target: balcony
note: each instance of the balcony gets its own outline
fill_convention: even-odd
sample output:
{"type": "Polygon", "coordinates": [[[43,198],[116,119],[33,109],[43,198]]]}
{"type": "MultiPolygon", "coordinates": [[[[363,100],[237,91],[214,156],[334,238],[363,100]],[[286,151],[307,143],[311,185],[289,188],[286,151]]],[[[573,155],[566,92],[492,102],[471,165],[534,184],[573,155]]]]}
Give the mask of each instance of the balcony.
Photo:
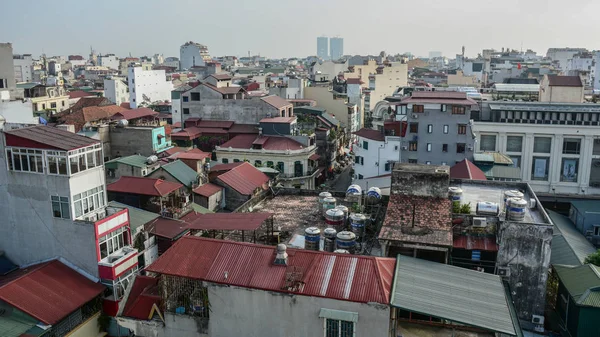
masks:
{"type": "Polygon", "coordinates": [[[138,250],[130,246],[125,246],[98,262],[100,279],[112,280],[116,279],[127,270],[137,265],[138,263],[137,254],[138,256],[138,250]]]}
{"type": "Polygon", "coordinates": [[[304,178],[310,177],[317,173],[318,169],[318,167],[314,166],[316,167],[309,167],[306,172],[283,173],[280,173],[278,177],[281,179],[286,180],[290,180],[304,178]]]}
{"type": "Polygon", "coordinates": [[[189,194],[185,193],[180,195],[170,195],[167,197],[156,197],[150,198],[145,208],[143,208],[149,211],[156,213],[160,213],[162,216],[174,219],[178,219],[182,217],[191,211],[191,198],[189,194]]]}

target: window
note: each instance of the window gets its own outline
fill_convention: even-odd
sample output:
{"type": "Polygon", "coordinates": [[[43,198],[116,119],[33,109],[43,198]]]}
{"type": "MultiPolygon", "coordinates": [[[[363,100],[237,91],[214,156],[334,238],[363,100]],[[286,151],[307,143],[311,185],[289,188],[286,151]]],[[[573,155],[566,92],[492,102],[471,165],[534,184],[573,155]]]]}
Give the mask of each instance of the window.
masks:
{"type": "Polygon", "coordinates": [[[408,163],[417,164],[417,159],[408,159],[408,163]]]}
{"type": "Polygon", "coordinates": [[[578,159],[574,158],[563,158],[562,161],[562,168],[560,181],[567,182],[577,182],[578,170],[578,159]]]}
{"type": "Polygon", "coordinates": [[[442,112],[446,112],[447,110],[447,106],[446,104],[442,104],[441,106],[441,110],[442,112]]]}
{"type": "Polygon", "coordinates": [[[240,162],[240,160],[238,159],[233,159],[234,164],[235,163],[240,162]]]}
{"type": "Polygon", "coordinates": [[[194,101],[200,101],[200,93],[192,92],[191,95],[191,100],[194,101]]]}
{"type": "Polygon", "coordinates": [[[189,108],[183,108],[183,114],[187,115],[191,112],[189,112],[189,108]]]}
{"type": "Polygon", "coordinates": [[[52,196],[51,196],[53,216],[57,218],[69,219],[70,218],[69,209],[69,201],[68,197],[52,196]]]}
{"type": "Polygon", "coordinates": [[[418,133],[418,123],[410,123],[409,126],[409,132],[412,133],[418,133]]]}
{"type": "Polygon", "coordinates": [[[600,155],[600,138],[598,139],[594,139],[593,150],[593,155],[600,155]]]}
{"type": "Polygon", "coordinates": [[[136,100],[134,97],[132,100],[135,104],[136,100]]]}
{"type": "Polygon", "coordinates": [[[46,108],[46,104],[42,103],[42,109],[45,110],[46,108]]]}
{"type": "Polygon", "coordinates": [[[104,186],[102,185],[93,189],[74,195],[73,198],[74,202],[75,218],[78,218],[104,206],[105,205],[104,192],[104,186]]]}
{"type": "Polygon", "coordinates": [[[580,154],[581,140],[582,139],[569,138],[565,138],[563,142],[563,154],[580,154]]]}
{"type": "Polygon", "coordinates": [[[488,151],[492,152],[496,151],[496,135],[481,135],[480,138],[480,150],[483,151],[488,151]]]}
{"type": "Polygon", "coordinates": [[[534,147],[533,152],[538,153],[549,153],[551,152],[551,148],[552,138],[548,137],[535,137],[534,140],[534,147]]]}
{"type": "Polygon", "coordinates": [[[276,168],[280,173],[284,173],[284,162],[278,162],[277,164],[277,168],[276,168]]]}
{"type": "Polygon", "coordinates": [[[7,148],[6,152],[8,165],[9,170],[16,171],[27,172],[40,173],[44,173],[44,169],[42,152],[41,150],[27,149],[11,148],[7,148]]]}
{"type": "Polygon", "coordinates": [[[409,151],[418,151],[418,142],[411,141],[410,143],[409,141],[409,151]]]}
{"type": "Polygon", "coordinates": [[[63,108],[64,106],[65,108],[65,101],[63,101],[61,103],[63,108]]]}
{"type": "Polygon", "coordinates": [[[56,102],[51,102],[50,105],[50,107],[55,109],[57,106],[56,102]]]}
{"type": "Polygon", "coordinates": [[[407,106],[405,105],[401,105],[403,106],[399,106],[399,109],[397,111],[398,114],[402,115],[406,115],[407,113],[407,106]]]}
{"type": "Polygon", "coordinates": [[[47,151],[46,156],[47,161],[46,163],[48,170],[48,174],[55,174],[66,175],[68,174],[67,169],[67,156],[66,152],[52,151],[47,151]]]}
{"type": "Polygon", "coordinates": [[[461,106],[453,106],[452,109],[452,114],[460,114],[464,115],[465,113],[465,107],[461,106]]]}
{"type": "Polygon", "coordinates": [[[598,225],[594,225],[594,236],[600,236],[600,226],[598,225]]]}
{"type": "Polygon", "coordinates": [[[182,96],[182,101],[185,102],[189,102],[189,96],[182,96]]]}
{"type": "Polygon", "coordinates": [[[384,169],[386,171],[391,171],[392,162],[391,164],[391,162],[387,162],[386,164],[385,162],[384,169]]]}
{"type": "Polygon", "coordinates": [[[509,152],[521,152],[522,150],[522,141],[523,137],[521,136],[507,136],[507,140],[506,151],[509,152]]]}
{"type": "Polygon", "coordinates": [[[513,162],[513,167],[520,168],[521,166],[521,156],[509,156],[510,158],[513,162]]]}
{"type": "Polygon", "coordinates": [[[260,160],[255,160],[254,166],[257,167],[262,167],[262,161],[260,160]]]}
{"type": "Polygon", "coordinates": [[[465,153],[466,145],[465,143],[457,143],[456,146],[456,153],[465,153]]]}
{"type": "Polygon", "coordinates": [[[354,323],[350,321],[346,321],[330,319],[326,319],[325,337],[354,337],[354,323]]]}
{"type": "Polygon", "coordinates": [[[274,162],[272,161],[267,161],[266,166],[266,167],[270,168],[274,168],[274,162]]]}
{"type": "Polygon", "coordinates": [[[549,165],[550,159],[547,157],[533,157],[532,174],[532,180],[537,180],[546,181],[548,180],[549,172],[549,165]]]}
{"type": "Polygon", "coordinates": [[[443,132],[444,134],[448,134],[449,130],[449,125],[443,125],[443,132]]]}
{"type": "MultiPolygon", "coordinates": [[[[465,124],[458,124],[458,134],[463,135],[467,134],[466,133],[467,125],[465,124]]],[[[447,133],[446,131],[445,133],[447,133]]]]}
{"type": "Polygon", "coordinates": [[[424,105],[413,105],[412,109],[413,113],[423,113],[424,111],[424,105]]]}
{"type": "Polygon", "coordinates": [[[120,249],[129,244],[128,235],[128,227],[122,227],[104,236],[99,239],[99,243],[101,259],[103,259],[109,256],[120,249]]]}
{"type": "Polygon", "coordinates": [[[359,156],[355,156],[355,163],[360,165],[364,165],[364,157],[359,156]]]}
{"type": "Polygon", "coordinates": [[[229,163],[229,160],[227,158],[223,158],[222,161],[223,164],[225,164],[229,163]]]}
{"type": "Polygon", "coordinates": [[[427,143],[427,152],[431,152],[432,150],[432,145],[431,143],[427,143]]]}
{"type": "Polygon", "coordinates": [[[427,133],[431,134],[433,131],[433,126],[432,124],[428,124],[427,129],[427,133]]]}
{"type": "Polygon", "coordinates": [[[5,84],[6,80],[4,79],[0,78],[0,88],[5,88],[8,86],[5,84]]]}
{"type": "Polygon", "coordinates": [[[362,174],[358,174],[358,179],[361,180],[362,180],[364,176],[362,174]]]}
{"type": "Polygon", "coordinates": [[[448,144],[442,144],[442,152],[448,152],[448,144]]]}

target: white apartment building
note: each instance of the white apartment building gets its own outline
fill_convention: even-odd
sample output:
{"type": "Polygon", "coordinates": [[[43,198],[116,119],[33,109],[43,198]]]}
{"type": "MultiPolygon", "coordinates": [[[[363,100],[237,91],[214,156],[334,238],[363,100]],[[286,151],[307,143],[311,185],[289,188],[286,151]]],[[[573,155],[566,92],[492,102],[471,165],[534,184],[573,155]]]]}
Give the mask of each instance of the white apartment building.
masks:
{"type": "Polygon", "coordinates": [[[205,66],[207,61],[208,63],[211,59],[208,50],[207,46],[190,41],[183,44],[180,48],[180,70],[189,69],[194,66],[205,66]]]}
{"type": "Polygon", "coordinates": [[[17,83],[24,82],[32,82],[33,78],[33,59],[31,54],[24,54],[22,55],[13,55],[14,68],[15,74],[15,79],[17,83]]]}
{"type": "Polygon", "coordinates": [[[124,79],[116,78],[110,79],[104,79],[104,97],[108,98],[109,100],[117,105],[124,103],[129,103],[130,99],[129,94],[129,90],[126,82],[124,82],[124,79]]]}
{"type": "Polygon", "coordinates": [[[133,110],[142,104],[149,104],[161,101],[170,101],[173,88],[173,83],[167,80],[165,70],[145,70],[138,64],[128,67],[128,81],[130,102],[130,106],[133,110]]]}
{"type": "Polygon", "coordinates": [[[574,55],[588,51],[584,48],[549,48],[547,52],[546,57],[547,57],[554,61],[557,61],[561,70],[565,70],[570,59],[572,59],[574,55]]]}
{"type": "Polygon", "coordinates": [[[400,162],[401,150],[401,138],[399,134],[394,136],[386,136],[381,131],[363,128],[354,133],[357,137],[352,147],[354,154],[355,162],[353,166],[355,173],[356,179],[361,180],[391,174],[394,162],[400,162]]]}
{"type": "Polygon", "coordinates": [[[505,153],[510,156],[516,166],[521,168],[521,179],[529,183],[536,192],[552,194],[572,194],[585,195],[600,194],[600,105],[584,104],[490,102],[489,110],[483,109],[481,117],[474,121],[473,128],[477,138],[476,151],[488,151],[505,153]]]}
{"type": "Polygon", "coordinates": [[[119,58],[117,57],[113,54],[105,54],[107,55],[102,55],[98,56],[98,61],[97,65],[100,66],[106,67],[110,69],[117,70],[119,70],[119,58]]]}

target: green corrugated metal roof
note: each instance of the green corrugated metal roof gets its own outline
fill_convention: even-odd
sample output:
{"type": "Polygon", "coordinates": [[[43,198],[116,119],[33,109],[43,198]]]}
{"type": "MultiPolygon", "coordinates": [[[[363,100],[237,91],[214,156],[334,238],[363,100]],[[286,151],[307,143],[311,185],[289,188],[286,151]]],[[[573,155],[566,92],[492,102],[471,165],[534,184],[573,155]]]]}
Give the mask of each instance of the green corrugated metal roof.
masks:
{"type": "Polygon", "coordinates": [[[405,310],[440,318],[513,336],[517,335],[515,325],[511,317],[507,295],[503,284],[499,276],[453,266],[405,256],[398,255],[391,299],[391,305],[405,310]]]}
{"type": "Polygon", "coordinates": [[[474,152],[473,157],[474,162],[487,162],[491,163],[494,162],[494,158],[491,154],[487,153],[475,153],[474,152]]]}
{"type": "Polygon", "coordinates": [[[180,160],[175,161],[170,163],[162,166],[161,169],[163,169],[181,183],[186,186],[190,186],[196,181],[198,176],[197,172],[192,169],[180,160]]]}
{"type": "Polygon", "coordinates": [[[117,168],[117,164],[121,164],[142,168],[144,168],[148,166],[146,162],[147,158],[141,155],[131,155],[133,156],[122,157],[111,160],[105,163],[106,168],[110,168],[115,169],[117,168]]]}
{"type": "Polygon", "coordinates": [[[325,112],[326,110],[325,108],[319,107],[302,106],[300,107],[295,107],[294,110],[295,113],[302,113],[317,114],[321,114],[325,112]]]}
{"type": "Polygon", "coordinates": [[[26,333],[31,329],[35,327],[38,321],[16,309],[12,309],[10,314],[6,316],[0,316],[0,336],[7,337],[18,337],[26,333]]]}
{"type": "Polygon", "coordinates": [[[212,211],[202,206],[195,203],[191,203],[191,207],[193,210],[194,211],[201,214],[214,213],[214,211],[212,211]]]}
{"type": "Polygon", "coordinates": [[[589,212],[597,212],[600,207],[600,200],[571,200],[571,204],[580,212],[582,213],[589,212]]]}
{"type": "Polygon", "coordinates": [[[579,304],[587,306],[597,307],[600,308],[600,289],[595,289],[583,295],[580,299],[580,300],[579,304]]]}
{"type": "MultiPolygon", "coordinates": [[[[579,266],[553,265],[556,271],[560,280],[563,284],[569,293],[578,304],[582,304],[580,300],[584,302],[588,301],[589,294],[585,294],[589,290],[600,287],[600,267],[589,264],[579,266]]],[[[597,295],[593,295],[589,300],[590,304],[595,301],[597,295]]]]}
{"type": "Polygon", "coordinates": [[[479,153],[475,153],[473,156],[473,162],[484,162],[489,163],[493,162],[494,164],[505,165],[513,165],[512,159],[508,156],[504,154],[496,152],[483,152],[479,153]]]}
{"type": "Polygon", "coordinates": [[[570,219],[562,215],[551,210],[545,209],[554,225],[553,230],[553,236],[551,244],[551,265],[562,265],[579,266],[584,263],[585,258],[596,251],[594,247],[574,226],[570,219]]]}
{"type": "Polygon", "coordinates": [[[129,211],[130,223],[130,227],[133,232],[138,228],[151,221],[159,217],[159,214],[154,213],[150,212],[137,208],[124,204],[114,201],[110,201],[108,204],[109,206],[121,208],[127,208],[129,211]]]}
{"type": "Polygon", "coordinates": [[[492,180],[493,179],[504,179],[517,180],[521,180],[521,169],[517,167],[508,166],[500,165],[493,165],[492,167],[488,167],[484,169],[484,168],[480,167],[488,179],[492,180]]]}
{"type": "Polygon", "coordinates": [[[37,83],[28,82],[26,83],[17,83],[16,86],[19,89],[31,89],[38,86],[41,86],[41,84],[37,83]]]}

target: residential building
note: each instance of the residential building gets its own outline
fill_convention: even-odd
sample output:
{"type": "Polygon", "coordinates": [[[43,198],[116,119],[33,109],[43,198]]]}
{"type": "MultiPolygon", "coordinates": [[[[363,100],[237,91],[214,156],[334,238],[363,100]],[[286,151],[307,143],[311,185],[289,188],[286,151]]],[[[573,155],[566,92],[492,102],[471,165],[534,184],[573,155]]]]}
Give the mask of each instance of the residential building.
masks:
{"type": "Polygon", "coordinates": [[[183,124],[184,120],[182,118],[182,107],[181,94],[193,88],[188,85],[182,85],[182,86],[175,88],[171,93],[172,120],[172,124],[175,125],[178,123],[183,124]]]}
{"type": "Polygon", "coordinates": [[[559,103],[584,103],[584,86],[580,76],[569,76],[545,75],[540,84],[540,91],[539,96],[540,102],[559,103]]]}
{"type": "MultiPolygon", "coordinates": [[[[277,247],[193,237],[188,236],[180,239],[147,270],[159,275],[157,283],[166,285],[160,297],[150,297],[152,286],[140,287],[142,298],[152,299],[149,305],[137,306],[136,291],[128,304],[139,310],[130,309],[130,313],[123,312],[119,319],[119,324],[130,329],[137,335],[183,336],[229,336],[236,335],[273,337],[282,335],[287,331],[294,331],[294,335],[309,336],[330,335],[344,336],[365,335],[388,336],[391,326],[389,300],[395,259],[329,253],[287,248],[283,244],[277,247]],[[164,322],[153,322],[148,320],[154,304],[158,304],[159,312],[164,316],[164,322]],[[176,309],[187,301],[199,304],[194,309],[176,309]],[[273,316],[286,312],[287,319],[279,320],[273,325],[273,316]],[[190,254],[198,257],[193,261],[180,257],[190,254]],[[215,269],[218,265],[223,266],[227,276],[215,269]],[[247,305],[233,305],[241,301],[247,305]],[[344,290],[344,284],[353,284],[344,290]],[[228,324],[234,318],[237,324],[228,324]],[[339,284],[332,280],[345,280],[339,284]],[[214,256],[231,256],[224,259],[214,256]]],[[[146,284],[157,284],[148,280],[146,284]]]]}
{"type": "Polygon", "coordinates": [[[597,336],[600,332],[600,326],[594,318],[600,316],[600,304],[598,299],[600,296],[600,267],[589,264],[579,266],[572,266],[556,265],[552,267],[558,279],[558,292],[556,296],[556,303],[552,303],[555,307],[557,315],[560,321],[560,325],[565,329],[569,336],[578,337],[597,336]]]}
{"type": "Polygon", "coordinates": [[[347,94],[334,91],[327,86],[305,87],[305,99],[313,100],[317,102],[317,106],[326,109],[327,112],[335,117],[340,123],[342,127],[347,129],[350,132],[359,131],[361,123],[359,119],[358,109],[358,105],[350,103],[347,94]]]}
{"type": "Polygon", "coordinates": [[[127,76],[129,66],[133,63],[140,63],[140,58],[127,57],[126,58],[120,59],[119,62],[119,66],[118,71],[119,69],[119,74],[123,76],[127,76]]]}
{"type": "Polygon", "coordinates": [[[117,57],[113,54],[106,54],[104,55],[98,55],[97,61],[97,65],[100,66],[115,70],[119,70],[120,61],[118,57],[117,57]]]}
{"type": "Polygon", "coordinates": [[[188,70],[195,66],[205,66],[211,59],[207,46],[190,41],[183,44],[180,48],[180,64],[179,69],[184,70],[188,70]]]}
{"type": "Polygon", "coordinates": [[[46,86],[34,83],[25,83],[17,85],[23,89],[24,89],[24,98],[30,98],[32,104],[33,112],[42,111],[47,111],[50,115],[62,112],[70,108],[70,98],[65,89],[61,86],[46,86]]]}
{"type": "Polygon", "coordinates": [[[130,101],[130,107],[134,109],[141,105],[149,105],[158,102],[166,102],[170,101],[173,86],[171,82],[167,80],[165,70],[144,70],[139,64],[129,65],[128,72],[128,82],[130,101]]]}
{"type": "Polygon", "coordinates": [[[269,91],[269,95],[275,95],[287,100],[294,99],[304,99],[304,89],[307,85],[307,80],[302,78],[289,78],[283,83],[279,83],[267,82],[266,85],[269,91]]]}
{"type": "Polygon", "coordinates": [[[593,71],[593,76],[592,76],[594,81],[593,84],[593,89],[596,90],[600,90],[600,51],[595,51],[594,54],[594,59],[592,73],[593,71]]]}
{"type": "Polygon", "coordinates": [[[130,103],[129,89],[125,80],[118,78],[112,78],[110,79],[104,79],[104,97],[108,98],[111,102],[117,105],[121,105],[123,103],[130,103]]]}
{"type": "Polygon", "coordinates": [[[175,160],[175,161],[162,165],[156,170],[148,174],[147,177],[160,179],[166,181],[180,183],[189,188],[190,189],[198,185],[198,181],[199,177],[197,172],[188,166],[181,160],[175,160]]]}
{"type": "Polygon", "coordinates": [[[600,225],[598,224],[600,217],[595,211],[600,204],[597,200],[572,200],[569,212],[569,219],[572,221],[574,228],[578,230],[590,242],[596,247],[600,249],[600,225]]]}
{"type": "Polygon", "coordinates": [[[1,100],[7,100],[16,98],[16,91],[15,68],[14,64],[12,44],[10,43],[0,43],[0,94],[1,100]],[[8,97],[2,93],[8,91],[8,97]]]}
{"type": "Polygon", "coordinates": [[[318,157],[314,137],[310,138],[303,143],[289,137],[279,136],[245,135],[239,135],[219,146],[215,147],[216,156],[218,161],[224,164],[248,161],[256,167],[266,166],[280,171],[279,179],[284,187],[293,187],[298,186],[304,189],[316,189],[315,178],[319,177],[321,171],[318,166],[318,157]]]}
{"type": "Polygon", "coordinates": [[[329,49],[328,42],[329,38],[324,36],[320,37],[317,37],[317,57],[323,60],[328,60],[329,58],[329,52],[328,47],[329,49]]]}
{"type": "Polygon", "coordinates": [[[556,62],[560,70],[566,70],[568,64],[570,59],[572,59],[574,55],[587,52],[587,49],[583,48],[565,48],[549,48],[547,52],[546,57],[556,62]]]}
{"type": "Polygon", "coordinates": [[[175,57],[168,57],[163,60],[162,65],[175,68],[176,69],[180,69],[180,63],[179,58],[175,57]]]}
{"type": "MultiPolygon", "coordinates": [[[[396,62],[387,62],[378,66],[374,73],[368,74],[369,102],[375,103],[384,100],[387,96],[392,96],[397,89],[408,85],[408,66],[406,63],[396,62]]],[[[371,111],[370,106],[365,103],[365,111],[371,111]]]]}
{"type": "Polygon", "coordinates": [[[256,195],[268,189],[269,185],[269,177],[247,162],[232,162],[234,163],[217,165],[211,168],[209,175],[210,182],[215,185],[222,187],[224,196],[224,207],[232,212],[256,195]]]}
{"type": "Polygon", "coordinates": [[[456,74],[448,74],[447,77],[447,82],[448,86],[474,86],[478,87],[480,86],[480,82],[476,76],[467,76],[461,71],[457,71],[456,74]]]}
{"type": "MultiPolygon", "coordinates": [[[[128,156],[138,154],[149,156],[154,154],[158,154],[172,147],[171,140],[167,138],[164,122],[157,123],[136,125],[131,121],[132,126],[121,127],[118,125],[111,126],[109,136],[111,157],[115,157],[128,156]]],[[[147,108],[143,108],[154,114],[157,113],[147,108]]]]}
{"type": "Polygon", "coordinates": [[[600,194],[600,172],[597,168],[600,162],[600,141],[596,139],[598,134],[600,107],[592,104],[536,103],[512,102],[491,102],[482,106],[482,111],[474,116],[473,130],[477,137],[476,151],[488,151],[504,153],[510,157],[517,167],[521,168],[521,180],[528,183],[539,194],[578,194],[587,195],[600,194]]]}
{"type": "Polygon", "coordinates": [[[330,59],[333,60],[337,60],[341,58],[344,54],[343,38],[337,37],[333,37],[329,39],[330,45],[330,59]]]}
{"type": "Polygon", "coordinates": [[[39,117],[34,115],[32,105],[30,101],[16,100],[0,100],[0,130],[9,130],[22,127],[31,126],[39,124],[39,117]]]}
{"type": "MultiPolygon", "coordinates": [[[[395,105],[396,120],[401,120],[404,124],[402,131],[402,162],[441,165],[452,165],[466,158],[472,160],[475,143],[475,138],[470,121],[472,108],[477,106],[475,101],[467,97],[467,93],[457,92],[413,92],[412,96],[404,99],[395,105]]],[[[374,116],[374,118],[382,119],[382,117],[374,116]]]]}
{"type": "Polygon", "coordinates": [[[586,88],[593,86],[594,76],[595,72],[594,65],[594,55],[591,53],[583,53],[574,55],[572,59],[568,60],[567,66],[563,73],[564,75],[571,76],[580,76],[582,79],[586,88]]]}
{"type": "MultiPolygon", "coordinates": [[[[56,116],[59,122],[63,124],[73,125],[75,133],[84,129],[84,127],[97,126],[108,123],[113,115],[126,109],[113,104],[107,99],[103,97],[95,97],[80,97],[78,101],[71,107],[56,116]]],[[[109,148],[104,149],[109,152],[109,148]]]]}
{"type": "Polygon", "coordinates": [[[0,307],[3,312],[2,323],[0,327],[0,336],[97,336],[99,329],[98,319],[102,309],[101,295],[105,291],[105,287],[98,283],[98,279],[88,274],[84,274],[77,268],[63,259],[53,260],[28,266],[20,269],[15,266],[14,270],[4,273],[0,278],[0,297],[1,303],[0,307]]]}
{"type": "Polygon", "coordinates": [[[354,133],[357,137],[352,149],[354,153],[355,162],[353,166],[356,178],[360,180],[370,178],[391,174],[394,163],[401,161],[400,155],[401,151],[400,122],[393,122],[391,123],[386,123],[387,129],[386,133],[376,130],[363,128],[354,133]]]}
{"type": "Polygon", "coordinates": [[[15,75],[15,80],[17,83],[24,82],[33,82],[33,59],[31,54],[24,54],[22,55],[13,55],[13,59],[15,75]]]}
{"type": "Polygon", "coordinates": [[[111,183],[119,179],[124,176],[144,177],[156,170],[160,167],[160,163],[156,162],[145,156],[139,155],[134,155],[116,158],[105,163],[106,175],[106,179],[107,183],[111,183]]]}
{"type": "Polygon", "coordinates": [[[309,80],[316,82],[329,82],[331,81],[340,74],[348,70],[348,63],[340,61],[333,61],[330,60],[326,61],[319,61],[315,63],[310,65],[309,72],[309,80]]]}

